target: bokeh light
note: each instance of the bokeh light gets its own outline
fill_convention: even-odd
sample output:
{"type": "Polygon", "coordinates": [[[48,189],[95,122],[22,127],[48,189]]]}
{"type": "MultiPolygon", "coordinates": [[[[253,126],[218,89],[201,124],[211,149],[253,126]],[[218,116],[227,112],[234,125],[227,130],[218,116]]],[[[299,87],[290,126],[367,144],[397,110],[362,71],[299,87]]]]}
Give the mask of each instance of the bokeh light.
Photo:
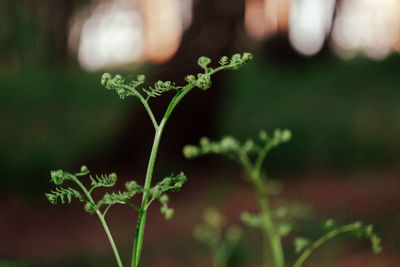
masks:
{"type": "Polygon", "coordinates": [[[96,7],[89,18],[83,23],[78,51],[78,59],[82,66],[90,70],[100,69],[110,65],[117,65],[128,64],[137,60],[142,56],[144,48],[143,35],[143,22],[140,14],[132,2],[122,1],[115,1],[110,3],[103,3],[96,7]]]}
{"type": "Polygon", "coordinates": [[[339,7],[337,17],[334,24],[332,35],[332,46],[335,52],[345,58],[352,57],[358,52],[363,52],[371,58],[379,60],[383,59],[388,56],[399,40],[400,26],[400,1],[396,0],[345,0],[339,7]]]}
{"type": "Polygon", "coordinates": [[[146,31],[145,38],[146,49],[145,54],[148,59],[155,62],[162,62],[170,58],[175,53],[179,46],[183,30],[183,21],[180,10],[181,6],[179,0],[148,0],[143,2],[143,10],[145,22],[145,27],[146,31]]]}
{"type": "Polygon", "coordinates": [[[92,71],[115,66],[119,67],[147,60],[159,63],[164,62],[174,55],[179,47],[183,31],[190,26],[192,19],[192,0],[113,0],[94,2],[90,12],[81,11],[77,15],[73,16],[69,33],[69,48],[72,54],[77,54],[80,64],[85,68],[92,71]]]}
{"type": "Polygon", "coordinates": [[[289,38],[292,45],[299,53],[306,55],[313,55],[319,52],[322,48],[327,35],[330,31],[335,2],[334,0],[300,0],[294,2],[290,10],[290,15],[289,38]]]}
{"type": "Polygon", "coordinates": [[[360,53],[376,60],[381,60],[387,57],[391,52],[400,50],[400,0],[345,0],[341,1],[329,0],[299,0],[295,1],[287,0],[282,1],[274,0],[245,0],[245,25],[248,35],[254,39],[261,40],[278,34],[283,35],[287,33],[291,44],[296,51],[303,55],[310,56],[317,54],[329,38],[334,52],[344,59],[351,58],[360,53]],[[336,18],[332,15],[336,12],[336,18]]]}

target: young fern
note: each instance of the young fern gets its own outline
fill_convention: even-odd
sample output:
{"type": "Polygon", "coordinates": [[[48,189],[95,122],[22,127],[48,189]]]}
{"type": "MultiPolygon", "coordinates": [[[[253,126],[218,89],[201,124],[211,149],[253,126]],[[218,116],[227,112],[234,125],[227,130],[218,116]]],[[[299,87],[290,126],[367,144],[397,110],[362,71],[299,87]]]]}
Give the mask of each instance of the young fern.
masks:
{"type": "Polygon", "coordinates": [[[116,92],[122,100],[129,96],[137,97],[143,105],[153,125],[155,132],[153,143],[148,162],[144,185],[140,187],[134,180],[125,184],[126,191],[106,193],[97,203],[93,198],[92,193],[96,188],[114,186],[117,181],[117,176],[114,172],[109,175],[89,176],[90,188],[85,187],[83,182],[77,178],[89,175],[89,170],[83,165],[80,172],[73,174],[59,170],[51,172],[51,181],[58,185],[68,181],[75,183],[83,194],[72,188],[59,188],[45,195],[53,205],[59,200],[63,203],[72,201],[74,197],[85,203],[85,211],[97,215],[102,224],[114,253],[118,266],[123,266],[119,253],[105,219],[106,214],[112,205],[119,204],[126,204],[138,211],[138,216],[132,251],[131,267],[139,266],[140,259],[143,243],[147,212],[150,205],[156,200],[160,201],[162,214],[168,219],[172,217],[174,211],[168,206],[169,198],[166,192],[180,190],[187,179],[183,173],[167,177],[152,187],[152,181],[157,153],[162,134],[167,121],[175,108],[185,95],[196,87],[205,90],[211,87],[211,76],[220,70],[236,70],[248,63],[252,58],[251,53],[235,54],[230,59],[222,56],[219,67],[212,68],[207,66],[212,62],[209,58],[199,57],[198,64],[205,72],[194,75],[189,75],[185,77],[186,84],[177,87],[172,81],[159,81],[147,89],[138,89],[145,81],[145,75],[138,75],[136,80],[128,82],[120,75],[113,76],[107,72],[101,76],[101,84],[108,89],[116,92]],[[175,91],[175,94],[171,100],[161,120],[157,121],[149,104],[150,98],[156,98],[169,91],[175,91]],[[142,199],[139,207],[134,206],[129,200],[137,194],[142,194],[142,199]]]}
{"type": "MultiPolygon", "coordinates": [[[[248,139],[243,143],[230,136],[223,137],[220,141],[211,141],[205,137],[201,138],[198,146],[188,145],[184,147],[183,152],[186,158],[193,158],[209,154],[217,154],[222,155],[234,161],[243,167],[246,171],[257,195],[261,210],[260,214],[251,214],[246,212],[242,213],[241,218],[243,222],[252,227],[258,228],[263,232],[264,246],[263,252],[265,253],[268,241],[271,252],[273,263],[275,267],[285,267],[285,261],[281,240],[293,230],[293,225],[288,222],[281,222],[278,220],[287,215],[287,209],[278,208],[277,210],[271,210],[268,201],[268,197],[266,176],[262,174],[261,169],[266,156],[271,149],[283,143],[288,142],[291,138],[291,132],[288,130],[281,130],[277,129],[271,137],[264,131],[259,132],[259,140],[248,139]]],[[[307,258],[320,246],[325,242],[340,234],[349,232],[356,233],[359,237],[370,238],[373,250],[376,254],[381,251],[380,238],[373,230],[372,225],[365,226],[360,222],[358,222],[334,228],[332,222],[327,225],[329,231],[319,239],[313,243],[308,239],[301,237],[294,239],[294,243],[296,248],[296,252],[303,252],[295,263],[293,267],[300,267],[307,258]]],[[[268,266],[267,255],[264,254],[263,261],[263,266],[268,266]]]]}
{"type": "MultiPolygon", "coordinates": [[[[274,132],[273,136],[269,136],[264,130],[259,133],[259,142],[249,139],[242,143],[230,136],[226,136],[219,141],[211,141],[205,137],[201,138],[198,146],[189,145],[184,147],[183,152],[186,158],[194,158],[202,155],[211,154],[220,154],[234,161],[243,167],[246,171],[257,194],[261,209],[261,221],[260,228],[262,229],[264,242],[266,248],[268,242],[271,249],[274,266],[279,267],[284,267],[284,257],[281,243],[281,239],[276,229],[276,226],[272,220],[272,216],[267,197],[267,193],[265,189],[265,181],[263,181],[261,171],[264,160],[268,152],[273,148],[282,143],[288,142],[291,138],[291,132],[288,130],[278,130],[274,132]],[[254,155],[256,159],[252,161],[254,155]]],[[[264,266],[267,266],[267,255],[264,253],[263,262],[264,266]]]]}
{"type": "Polygon", "coordinates": [[[203,244],[208,247],[212,255],[212,263],[213,267],[228,267],[228,261],[238,244],[242,235],[242,231],[239,227],[234,225],[226,227],[226,220],[218,210],[211,208],[205,210],[203,216],[203,220],[202,224],[196,226],[194,230],[194,235],[197,240],[203,244]]]}

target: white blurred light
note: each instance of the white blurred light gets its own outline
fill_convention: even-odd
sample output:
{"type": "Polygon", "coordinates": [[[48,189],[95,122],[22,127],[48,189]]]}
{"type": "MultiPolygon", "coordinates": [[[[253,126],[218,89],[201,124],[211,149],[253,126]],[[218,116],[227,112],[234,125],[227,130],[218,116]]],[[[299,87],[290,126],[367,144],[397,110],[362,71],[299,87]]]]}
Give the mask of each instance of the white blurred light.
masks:
{"type": "Polygon", "coordinates": [[[112,65],[122,65],[132,63],[142,56],[144,47],[143,40],[143,25],[141,17],[137,10],[127,5],[122,1],[116,1],[111,4],[103,4],[97,7],[89,18],[83,23],[78,53],[78,58],[81,65],[90,70],[96,70],[112,65]]]}
{"type": "Polygon", "coordinates": [[[335,21],[332,33],[332,41],[333,49],[337,52],[339,56],[346,58],[350,56],[354,56],[357,52],[361,51],[371,58],[379,60],[386,58],[396,46],[400,37],[400,0],[344,0],[338,11],[338,15],[335,21]]]}
{"type": "Polygon", "coordinates": [[[335,2],[334,0],[297,0],[292,6],[290,10],[289,23],[289,39],[293,47],[302,54],[310,56],[319,52],[322,48],[326,37],[331,27],[331,22],[334,10],[335,2]]]}
{"type": "Polygon", "coordinates": [[[97,70],[112,67],[118,67],[137,62],[148,60],[155,62],[162,62],[170,58],[177,51],[184,30],[190,26],[192,19],[193,0],[98,0],[93,2],[93,8],[81,10],[72,17],[68,40],[69,49],[73,54],[77,54],[80,65],[89,70],[97,70]]]}

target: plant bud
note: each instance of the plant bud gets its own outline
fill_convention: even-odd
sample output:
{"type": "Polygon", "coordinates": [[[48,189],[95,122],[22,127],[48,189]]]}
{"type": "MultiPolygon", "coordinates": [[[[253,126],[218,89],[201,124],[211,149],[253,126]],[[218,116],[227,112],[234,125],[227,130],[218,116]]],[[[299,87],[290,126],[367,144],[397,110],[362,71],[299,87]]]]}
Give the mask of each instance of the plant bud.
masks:
{"type": "Polygon", "coordinates": [[[87,167],[88,166],[82,165],[80,171],[82,173],[88,173],[89,171],[87,167]]]}
{"type": "Polygon", "coordinates": [[[85,205],[85,211],[91,214],[94,214],[96,212],[96,208],[90,203],[88,201],[85,205]]]}
{"type": "Polygon", "coordinates": [[[107,89],[112,90],[112,88],[108,86],[108,82],[112,79],[112,77],[110,73],[104,73],[101,78],[101,84],[107,88],[107,89]]]}
{"type": "Polygon", "coordinates": [[[211,59],[207,57],[202,56],[202,58],[201,56],[198,60],[198,65],[205,69],[207,66],[208,65],[211,63],[211,59]]]}
{"type": "Polygon", "coordinates": [[[200,89],[205,90],[211,87],[211,83],[212,84],[210,76],[206,74],[198,74],[198,77],[196,85],[200,88],[200,89]]]}
{"type": "Polygon", "coordinates": [[[189,145],[188,145],[183,148],[183,153],[186,158],[193,158],[199,155],[199,149],[197,147],[189,145]]]}
{"type": "Polygon", "coordinates": [[[286,130],[288,129],[284,130],[281,134],[281,140],[282,142],[286,142],[290,140],[292,135],[290,130],[286,130]]]}
{"type": "Polygon", "coordinates": [[[137,76],[137,81],[143,83],[145,80],[145,75],[141,74],[137,76]]]}
{"type": "Polygon", "coordinates": [[[126,182],[125,187],[128,191],[132,192],[136,192],[138,187],[138,184],[134,181],[128,181],[130,182],[126,182]]]}
{"type": "Polygon", "coordinates": [[[60,168],[60,170],[55,170],[51,171],[51,180],[54,184],[59,185],[61,185],[64,181],[64,177],[63,172],[60,168]]]}

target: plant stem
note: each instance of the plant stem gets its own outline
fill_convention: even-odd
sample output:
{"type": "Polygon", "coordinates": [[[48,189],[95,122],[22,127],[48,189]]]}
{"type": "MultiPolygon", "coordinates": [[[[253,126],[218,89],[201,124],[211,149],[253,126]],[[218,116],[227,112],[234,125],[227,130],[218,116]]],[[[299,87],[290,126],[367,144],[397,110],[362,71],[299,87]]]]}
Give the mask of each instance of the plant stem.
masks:
{"type": "MultiPolygon", "coordinates": [[[[119,255],[118,250],[113,239],[112,235],[110,231],[103,215],[99,210],[100,209],[96,209],[96,213],[101,223],[108,238],[118,265],[119,267],[123,267],[123,265],[119,255]]],[[[95,203],[89,192],[86,188],[79,180],[74,177],[73,179],[78,185],[80,187],[87,197],[91,204],[95,205],[95,203]]]]}
{"type": "Polygon", "coordinates": [[[98,216],[105,231],[110,243],[114,253],[117,263],[119,267],[123,267],[119,254],[117,249],[110,231],[108,227],[104,217],[100,212],[97,208],[96,213],[98,216]]]}
{"type": "MultiPolygon", "coordinates": [[[[251,173],[251,176],[253,184],[256,189],[264,221],[264,232],[263,238],[265,244],[269,240],[270,245],[272,253],[272,257],[273,261],[275,267],[284,267],[284,256],[281,241],[279,236],[275,228],[272,218],[269,206],[267,195],[265,191],[265,187],[263,182],[261,178],[261,169],[266,155],[272,146],[268,142],[258,156],[254,165],[253,170],[251,173]]],[[[263,264],[265,266],[267,266],[266,255],[264,251],[263,264]]]]}
{"type": "MultiPolygon", "coordinates": [[[[260,176],[253,172],[252,178],[253,184],[256,189],[264,221],[264,229],[263,234],[264,241],[269,240],[270,245],[272,253],[273,262],[275,267],[284,267],[284,259],[282,247],[280,238],[275,229],[274,223],[273,223],[266,193],[260,176]]],[[[266,258],[264,256],[263,265],[267,266],[266,258]]]]}
{"type": "Polygon", "coordinates": [[[296,261],[293,266],[294,267],[300,267],[308,257],[312,254],[314,250],[321,246],[322,244],[340,234],[347,232],[351,232],[356,230],[360,228],[360,224],[358,223],[352,223],[333,230],[324,235],[313,243],[313,244],[304,251],[296,261]]]}
{"type": "Polygon", "coordinates": [[[150,191],[152,177],[154,169],[155,162],[162,133],[165,126],[167,120],[164,118],[161,122],[156,132],[154,139],[147,170],[146,175],[141,207],[139,213],[136,231],[135,241],[134,244],[132,262],[131,266],[134,267],[138,266],[142,249],[146,218],[147,212],[146,205],[150,194],[149,189],[150,191]]]}
{"type": "Polygon", "coordinates": [[[145,98],[133,87],[132,86],[124,85],[123,87],[129,90],[133,93],[134,96],[138,97],[141,102],[145,108],[152,122],[154,128],[157,132],[158,126],[158,125],[153,113],[145,98]]]}
{"type": "Polygon", "coordinates": [[[156,131],[150,156],[146,174],[144,189],[141,206],[139,213],[136,230],[133,248],[131,267],[137,267],[139,264],[143,242],[146,219],[147,211],[147,205],[150,195],[149,191],[151,187],[152,175],[153,175],[154,167],[159,145],[164,128],[169,117],[176,106],[180,101],[194,86],[189,84],[183,88],[181,92],[176,95],[172,100],[167,109],[164,115],[162,120],[156,129],[156,131]]]}

